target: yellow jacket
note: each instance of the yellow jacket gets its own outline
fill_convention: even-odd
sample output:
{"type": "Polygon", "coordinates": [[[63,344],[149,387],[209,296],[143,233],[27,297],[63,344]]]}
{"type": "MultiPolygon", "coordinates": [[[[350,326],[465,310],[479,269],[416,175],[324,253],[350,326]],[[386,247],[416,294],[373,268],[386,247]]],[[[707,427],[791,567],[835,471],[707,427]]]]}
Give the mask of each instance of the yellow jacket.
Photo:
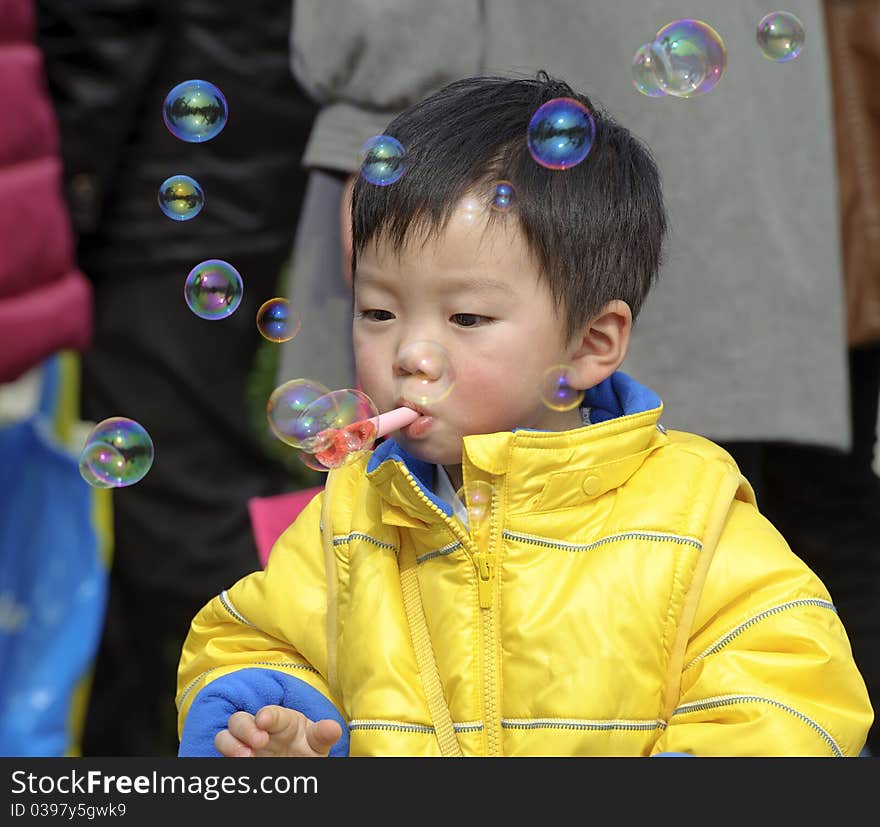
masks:
{"type": "Polygon", "coordinates": [[[563,433],[519,430],[464,438],[463,479],[488,481],[496,488],[490,518],[476,538],[431,495],[431,466],[406,458],[390,439],[362,460],[329,473],[324,493],[315,498],[278,540],[265,570],[246,577],[206,605],[194,620],[180,660],[177,698],[183,754],[215,754],[209,743],[232,709],[279,702],[300,705],[310,716],[334,713],[348,731],[335,754],[433,756],[452,754],[491,756],[643,756],[673,752],[705,756],[857,756],[874,715],[829,592],[756,508],[751,488],[725,450],[698,436],[662,429],[658,405],[563,433]],[[281,695],[265,692],[266,676],[281,695]]]}

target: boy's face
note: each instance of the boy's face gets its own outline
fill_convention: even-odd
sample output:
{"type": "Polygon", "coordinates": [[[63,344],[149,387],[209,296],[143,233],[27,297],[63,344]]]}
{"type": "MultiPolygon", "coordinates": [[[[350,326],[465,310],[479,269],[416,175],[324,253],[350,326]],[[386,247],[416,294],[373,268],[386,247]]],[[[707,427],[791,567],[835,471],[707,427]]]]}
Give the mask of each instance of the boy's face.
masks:
{"type": "MultiPolygon", "coordinates": [[[[512,217],[506,216],[487,229],[487,215],[475,200],[465,199],[458,207],[443,233],[423,244],[417,232],[397,256],[385,242],[373,243],[359,255],[354,283],[355,299],[353,334],[357,374],[363,391],[374,401],[380,413],[408,403],[427,415],[393,436],[410,453],[423,460],[448,466],[461,464],[462,436],[523,428],[561,430],[581,426],[579,410],[555,411],[542,402],[541,386],[547,369],[567,362],[580,342],[566,343],[563,322],[512,217]],[[413,359],[413,344],[426,340],[444,348],[452,375],[451,389],[439,401],[424,403],[406,395],[418,366],[413,359]]],[[[437,378],[438,393],[446,380],[446,376],[437,378]]],[[[423,397],[431,397],[429,381],[423,397]]]]}

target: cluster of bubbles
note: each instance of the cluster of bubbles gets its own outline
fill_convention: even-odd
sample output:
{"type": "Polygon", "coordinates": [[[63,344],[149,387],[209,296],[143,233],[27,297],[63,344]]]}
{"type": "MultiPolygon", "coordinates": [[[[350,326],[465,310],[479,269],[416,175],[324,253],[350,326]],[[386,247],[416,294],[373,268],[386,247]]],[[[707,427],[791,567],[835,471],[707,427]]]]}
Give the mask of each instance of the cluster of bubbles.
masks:
{"type": "Polygon", "coordinates": [[[94,488],[116,488],[130,486],[140,481],[151,468],[154,456],[154,448],[152,440],[144,427],[135,421],[124,417],[111,417],[96,424],[88,434],[79,459],[79,469],[81,477],[94,488]]]}
{"type": "Polygon", "coordinates": [[[726,65],[726,50],[723,40],[716,30],[702,20],[685,18],[670,22],[659,30],[651,41],[642,44],[635,52],[632,64],[633,83],[638,91],[650,97],[672,96],[686,98],[711,91],[723,75],[726,65]]]}
{"type": "MultiPolygon", "coordinates": [[[[635,88],[644,95],[650,97],[670,96],[687,98],[711,91],[723,75],[726,64],[726,47],[718,32],[702,20],[684,18],[669,23],[660,29],[651,41],[645,42],[635,51],[632,62],[632,78],[635,88]]],[[[756,29],[756,40],[763,55],[774,62],[785,62],[795,59],[802,51],[805,35],[802,23],[794,14],[783,10],[767,13],[759,22],[756,29]]]]}
{"type": "MultiPolygon", "coordinates": [[[[228,108],[224,94],[213,84],[205,80],[194,79],[180,82],[166,95],[163,105],[163,119],[168,129],[176,138],[189,143],[201,143],[212,139],[220,133],[227,124],[228,108]]],[[[198,215],[204,205],[204,192],[197,181],[185,174],[177,174],[166,179],[160,186],[157,201],[164,214],[173,220],[182,221],[190,220],[198,215]]]]}
{"type": "Polygon", "coordinates": [[[278,439],[296,449],[300,460],[314,470],[325,471],[351,462],[373,447],[376,438],[378,411],[371,399],[361,391],[349,388],[332,391],[321,383],[308,379],[301,378],[285,382],[273,391],[267,403],[267,418],[270,429],[278,439]]]}

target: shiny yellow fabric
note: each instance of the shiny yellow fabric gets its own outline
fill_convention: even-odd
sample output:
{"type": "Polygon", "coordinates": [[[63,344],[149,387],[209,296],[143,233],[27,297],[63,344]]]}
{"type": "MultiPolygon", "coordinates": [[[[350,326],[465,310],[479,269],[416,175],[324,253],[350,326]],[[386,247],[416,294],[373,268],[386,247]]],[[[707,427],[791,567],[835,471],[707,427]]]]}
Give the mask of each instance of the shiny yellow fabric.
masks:
{"type": "Polygon", "coordinates": [[[701,756],[746,755],[855,756],[863,745],[873,714],[844,630],[824,586],[759,513],[750,487],[723,449],[695,435],[657,429],[661,408],[562,433],[520,431],[464,438],[463,477],[490,481],[496,492],[488,525],[478,545],[463,528],[431,504],[401,463],[388,460],[367,476],[364,461],[331,472],[325,494],[315,499],[277,542],[265,571],[248,576],[203,608],[194,621],[179,664],[179,728],[200,688],[233,669],[260,665],[294,674],[330,697],[348,721],[352,755],[440,756],[404,605],[398,561],[400,548],[416,559],[419,593],[433,656],[463,755],[536,756],[646,756],[662,752],[686,752],[701,756]],[[491,575],[480,590],[477,560],[491,575]]]}

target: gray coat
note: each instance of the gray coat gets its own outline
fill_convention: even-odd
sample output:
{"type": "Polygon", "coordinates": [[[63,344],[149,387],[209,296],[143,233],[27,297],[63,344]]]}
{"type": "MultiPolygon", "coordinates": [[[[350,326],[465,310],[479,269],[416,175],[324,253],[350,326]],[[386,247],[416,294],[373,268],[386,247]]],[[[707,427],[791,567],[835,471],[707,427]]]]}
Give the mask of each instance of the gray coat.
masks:
{"type": "Polygon", "coordinates": [[[624,370],[660,393],[666,407],[664,424],[722,440],[787,440],[847,448],[850,441],[842,281],[829,75],[822,12],[819,0],[789,0],[783,7],[799,16],[807,33],[802,55],[788,63],[774,63],[762,55],[755,40],[756,23],[772,8],[759,0],[616,0],[612,3],[577,0],[295,0],[292,39],[293,68],[298,79],[322,105],[303,160],[312,172],[294,250],[290,294],[304,319],[301,333],[283,347],[278,381],[307,376],[334,388],[354,386],[350,333],[351,298],[340,276],[338,241],[340,174],[355,171],[362,141],[383,130],[400,109],[456,78],[476,74],[532,75],[543,68],[585,93],[650,146],[661,169],[671,228],[659,281],[638,319],[624,370]],[[633,87],[630,67],[634,51],[668,22],[687,15],[705,20],[720,33],[727,47],[727,70],[713,91],[690,99],[645,97],[633,87]]]}

